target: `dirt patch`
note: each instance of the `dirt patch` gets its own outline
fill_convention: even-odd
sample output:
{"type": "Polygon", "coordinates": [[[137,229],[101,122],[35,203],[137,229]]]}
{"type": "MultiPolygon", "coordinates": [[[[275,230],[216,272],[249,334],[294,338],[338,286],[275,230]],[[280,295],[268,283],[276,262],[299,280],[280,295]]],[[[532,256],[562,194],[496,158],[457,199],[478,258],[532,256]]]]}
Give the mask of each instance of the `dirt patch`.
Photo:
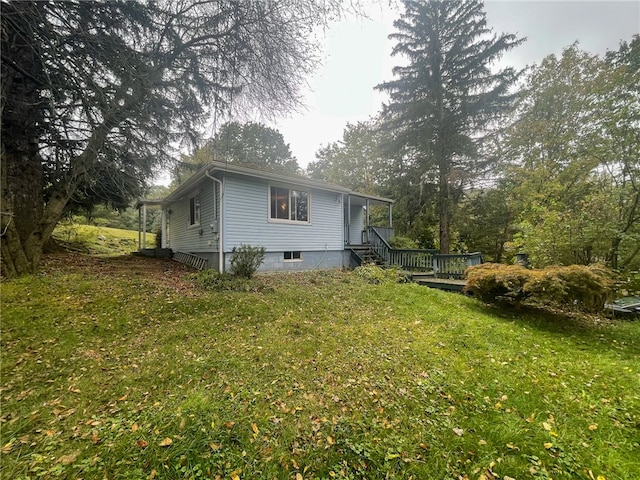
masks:
{"type": "Polygon", "coordinates": [[[189,274],[197,272],[196,270],[188,266],[166,258],[152,258],[133,255],[128,255],[113,257],[100,257],[70,252],[46,254],[43,258],[40,274],[45,276],[60,273],[71,273],[104,277],[125,278],[143,278],[151,282],[160,284],[179,291],[191,291],[195,288],[193,282],[187,278],[189,274]]]}

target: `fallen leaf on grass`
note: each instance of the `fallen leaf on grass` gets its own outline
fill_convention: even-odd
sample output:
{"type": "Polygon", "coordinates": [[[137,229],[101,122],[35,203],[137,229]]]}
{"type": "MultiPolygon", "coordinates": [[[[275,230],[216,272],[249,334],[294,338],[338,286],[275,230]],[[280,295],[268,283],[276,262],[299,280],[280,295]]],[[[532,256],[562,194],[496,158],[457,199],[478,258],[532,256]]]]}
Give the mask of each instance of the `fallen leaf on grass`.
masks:
{"type": "Polygon", "coordinates": [[[553,444],[550,442],[545,442],[544,445],[545,449],[549,449],[552,448],[553,444]]]}
{"type": "Polygon", "coordinates": [[[303,480],[303,478],[302,474],[298,473],[296,473],[296,480],[303,480]]]}
{"type": "Polygon", "coordinates": [[[148,442],[144,440],[139,440],[136,442],[139,447],[144,449],[145,448],[148,446],[148,442]]]}
{"type": "Polygon", "coordinates": [[[332,436],[327,436],[326,440],[329,445],[334,445],[335,443],[335,441],[332,436]]]}
{"type": "Polygon", "coordinates": [[[464,432],[464,430],[456,427],[457,428],[453,428],[453,432],[457,435],[459,436],[463,436],[464,432]]]}
{"type": "Polygon", "coordinates": [[[160,442],[159,441],[159,446],[162,447],[167,447],[171,445],[172,445],[173,442],[171,438],[167,437],[160,442]]]}
{"type": "Polygon", "coordinates": [[[68,465],[72,463],[76,460],[80,453],[81,452],[77,451],[70,454],[61,456],[57,461],[57,463],[61,463],[64,465],[68,465]]]}
{"type": "Polygon", "coordinates": [[[598,427],[598,425],[596,424],[592,424],[588,426],[588,429],[591,431],[593,431],[597,429],[598,427]]]}

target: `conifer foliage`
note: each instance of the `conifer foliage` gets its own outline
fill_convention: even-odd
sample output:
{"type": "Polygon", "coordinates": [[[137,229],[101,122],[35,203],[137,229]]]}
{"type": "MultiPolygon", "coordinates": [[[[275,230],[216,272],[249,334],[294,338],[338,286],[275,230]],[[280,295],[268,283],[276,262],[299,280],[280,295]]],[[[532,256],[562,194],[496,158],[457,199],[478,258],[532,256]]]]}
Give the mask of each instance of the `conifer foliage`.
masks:
{"type": "Polygon", "coordinates": [[[315,65],[312,29],[342,10],[339,0],[305,0],[297,2],[275,2],[224,0],[161,0],[92,2],[76,1],[2,1],[1,25],[2,41],[1,117],[2,137],[2,219],[2,272],[8,276],[32,272],[38,267],[42,249],[71,200],[121,202],[137,194],[161,163],[169,161],[172,147],[185,140],[193,142],[214,110],[247,113],[259,108],[261,114],[271,115],[299,104],[299,86],[315,65]]]}
{"type": "Polygon", "coordinates": [[[503,54],[525,41],[511,34],[494,34],[487,24],[482,0],[436,0],[428,1],[404,0],[405,12],[393,23],[397,31],[389,37],[397,42],[393,50],[393,55],[404,57],[408,62],[393,68],[395,79],[379,85],[377,89],[389,92],[391,100],[383,112],[387,128],[395,133],[397,153],[410,168],[408,193],[415,196],[429,183],[437,185],[440,251],[448,254],[450,243],[450,213],[466,175],[480,167],[479,156],[482,140],[513,101],[513,96],[509,89],[517,80],[520,74],[511,67],[498,71],[491,67],[503,54]]]}

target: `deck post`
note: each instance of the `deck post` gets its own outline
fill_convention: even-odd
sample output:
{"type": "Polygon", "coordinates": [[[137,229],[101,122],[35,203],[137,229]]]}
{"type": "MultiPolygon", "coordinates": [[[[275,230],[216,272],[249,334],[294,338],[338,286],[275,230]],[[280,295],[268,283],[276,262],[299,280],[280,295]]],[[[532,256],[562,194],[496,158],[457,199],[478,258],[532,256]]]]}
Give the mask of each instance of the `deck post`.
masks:
{"type": "Polygon", "coordinates": [[[390,202],[389,204],[389,227],[393,227],[392,209],[392,205],[390,202]]]}

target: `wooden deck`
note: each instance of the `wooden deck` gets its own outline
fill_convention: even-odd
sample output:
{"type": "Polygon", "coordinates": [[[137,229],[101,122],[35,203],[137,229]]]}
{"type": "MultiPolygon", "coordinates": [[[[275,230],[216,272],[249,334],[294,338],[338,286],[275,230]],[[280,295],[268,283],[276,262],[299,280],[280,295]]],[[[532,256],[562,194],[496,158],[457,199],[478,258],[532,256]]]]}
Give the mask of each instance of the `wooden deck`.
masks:
{"type": "Polygon", "coordinates": [[[462,292],[466,284],[466,281],[461,279],[457,279],[435,278],[432,274],[414,273],[412,276],[412,280],[416,283],[426,286],[430,288],[435,288],[448,291],[462,292]]]}

